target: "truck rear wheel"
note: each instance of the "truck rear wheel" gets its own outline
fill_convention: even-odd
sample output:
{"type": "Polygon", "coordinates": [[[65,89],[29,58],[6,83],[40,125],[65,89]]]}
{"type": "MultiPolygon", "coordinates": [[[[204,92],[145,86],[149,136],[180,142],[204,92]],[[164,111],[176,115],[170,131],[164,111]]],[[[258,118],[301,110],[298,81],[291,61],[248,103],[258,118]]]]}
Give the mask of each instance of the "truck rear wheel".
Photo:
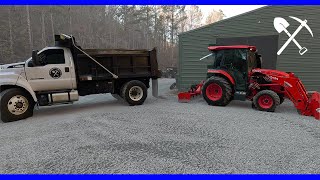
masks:
{"type": "Polygon", "coordinates": [[[280,105],[280,98],[277,93],[273,92],[275,91],[267,90],[263,90],[259,92],[253,97],[253,102],[256,108],[261,111],[274,112],[277,106],[280,105]]]}
{"type": "Polygon", "coordinates": [[[137,80],[133,80],[128,82],[122,87],[122,96],[125,101],[129,103],[129,105],[142,105],[147,97],[147,89],[146,85],[142,82],[137,80]]]}
{"type": "Polygon", "coordinates": [[[1,102],[1,120],[4,122],[10,122],[19,120],[27,118],[32,116],[35,103],[31,96],[29,94],[22,90],[18,88],[14,88],[12,89],[8,89],[2,92],[1,92],[0,96],[1,102]]]}
{"type": "Polygon", "coordinates": [[[220,106],[226,106],[231,100],[232,94],[232,90],[231,86],[227,80],[221,77],[213,76],[208,79],[207,79],[202,88],[202,93],[204,98],[209,105],[220,106]]]}

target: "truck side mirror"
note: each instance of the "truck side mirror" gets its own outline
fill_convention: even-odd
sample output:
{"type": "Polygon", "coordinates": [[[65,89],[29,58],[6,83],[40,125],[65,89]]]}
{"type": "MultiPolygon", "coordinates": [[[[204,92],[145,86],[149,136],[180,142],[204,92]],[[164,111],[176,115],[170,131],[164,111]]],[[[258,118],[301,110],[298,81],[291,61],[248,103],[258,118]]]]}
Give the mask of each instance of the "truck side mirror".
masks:
{"type": "Polygon", "coordinates": [[[32,61],[34,66],[40,66],[39,58],[38,54],[38,50],[33,50],[32,53],[32,61]]]}

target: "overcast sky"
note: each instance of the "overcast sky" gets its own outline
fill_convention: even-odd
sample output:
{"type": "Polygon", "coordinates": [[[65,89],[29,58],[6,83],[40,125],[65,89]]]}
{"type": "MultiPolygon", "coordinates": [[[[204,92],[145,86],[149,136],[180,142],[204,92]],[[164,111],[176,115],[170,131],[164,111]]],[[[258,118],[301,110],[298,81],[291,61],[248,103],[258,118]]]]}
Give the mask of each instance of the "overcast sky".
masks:
{"type": "Polygon", "coordinates": [[[263,7],[263,5],[199,5],[199,7],[200,7],[204,17],[204,21],[210,11],[212,11],[212,9],[218,10],[221,9],[224,13],[227,16],[224,18],[227,18],[241,14],[258,8],[263,7]]]}

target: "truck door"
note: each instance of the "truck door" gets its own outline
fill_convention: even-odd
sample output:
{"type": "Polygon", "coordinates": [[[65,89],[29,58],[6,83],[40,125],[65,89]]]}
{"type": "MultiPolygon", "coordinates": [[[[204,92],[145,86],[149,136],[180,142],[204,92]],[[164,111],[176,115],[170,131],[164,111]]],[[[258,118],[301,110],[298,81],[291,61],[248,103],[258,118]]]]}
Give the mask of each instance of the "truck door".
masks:
{"type": "Polygon", "coordinates": [[[41,62],[40,66],[33,67],[32,62],[29,62],[26,67],[26,76],[29,83],[34,91],[45,91],[62,90],[66,90],[73,89],[75,85],[74,76],[74,69],[70,58],[71,58],[66,49],[60,48],[54,48],[50,49],[46,49],[39,53],[39,58],[41,62]]]}

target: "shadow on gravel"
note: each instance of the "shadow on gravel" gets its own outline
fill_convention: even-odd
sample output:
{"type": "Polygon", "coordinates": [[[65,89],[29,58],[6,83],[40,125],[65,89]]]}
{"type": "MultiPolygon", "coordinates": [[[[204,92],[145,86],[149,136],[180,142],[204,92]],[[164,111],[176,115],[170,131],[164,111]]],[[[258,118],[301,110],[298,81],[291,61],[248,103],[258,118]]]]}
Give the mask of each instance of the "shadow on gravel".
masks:
{"type": "Polygon", "coordinates": [[[95,102],[90,102],[78,104],[77,103],[73,104],[65,104],[57,105],[46,107],[40,107],[39,109],[35,108],[35,114],[37,114],[37,117],[52,115],[62,114],[65,113],[70,114],[81,111],[89,111],[93,109],[102,108],[119,107],[123,106],[124,108],[128,106],[125,102],[123,102],[115,100],[105,100],[107,101],[95,102]]]}

